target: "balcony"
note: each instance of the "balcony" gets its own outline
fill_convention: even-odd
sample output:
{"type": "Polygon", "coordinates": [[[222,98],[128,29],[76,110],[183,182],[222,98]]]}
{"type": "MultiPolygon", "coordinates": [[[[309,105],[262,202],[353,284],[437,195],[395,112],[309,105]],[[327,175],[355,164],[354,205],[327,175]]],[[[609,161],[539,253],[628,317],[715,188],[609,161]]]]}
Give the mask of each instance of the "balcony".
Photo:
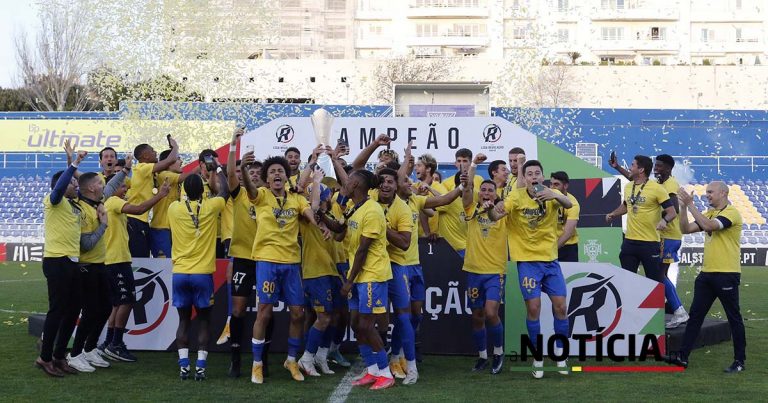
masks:
{"type": "Polygon", "coordinates": [[[736,41],[696,42],[691,44],[691,53],[701,55],[733,53],[764,53],[766,50],[766,44],[755,38],[753,39],[741,39],[736,41]]]}
{"type": "Polygon", "coordinates": [[[392,47],[392,38],[383,36],[370,36],[368,37],[359,37],[355,39],[355,48],[360,49],[388,49],[392,47]]]}
{"type": "Polygon", "coordinates": [[[467,6],[457,6],[446,2],[445,4],[436,3],[428,6],[422,5],[412,2],[406,12],[407,18],[488,18],[489,14],[489,10],[484,3],[480,3],[480,5],[475,7],[467,6]]]}
{"type": "Polygon", "coordinates": [[[674,53],[678,52],[680,46],[678,41],[668,40],[624,40],[622,39],[610,40],[601,39],[591,42],[591,51],[611,51],[615,52],[626,51],[674,53]]]}
{"type": "Polygon", "coordinates": [[[481,36],[471,36],[468,34],[461,34],[450,32],[441,36],[421,37],[416,37],[416,36],[407,38],[407,46],[441,46],[465,48],[478,48],[487,46],[489,42],[489,38],[485,35],[481,36]]]}
{"type": "Polygon", "coordinates": [[[734,10],[724,9],[691,9],[691,22],[721,22],[725,23],[744,22],[749,22],[762,23],[765,17],[765,13],[758,8],[746,9],[734,10]]]}
{"type": "Polygon", "coordinates": [[[675,8],[656,8],[651,8],[598,8],[593,9],[590,18],[594,21],[675,21],[679,19],[679,10],[675,8]]]}

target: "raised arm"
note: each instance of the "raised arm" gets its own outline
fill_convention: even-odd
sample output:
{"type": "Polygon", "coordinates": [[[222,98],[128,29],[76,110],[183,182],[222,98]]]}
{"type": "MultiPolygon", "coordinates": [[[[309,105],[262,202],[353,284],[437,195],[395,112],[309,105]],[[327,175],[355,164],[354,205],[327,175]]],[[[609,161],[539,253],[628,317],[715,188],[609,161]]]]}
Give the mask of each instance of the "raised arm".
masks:
{"type": "MultiPolygon", "coordinates": [[[[255,201],[258,199],[258,189],[256,185],[252,181],[250,175],[246,172],[241,172],[243,183],[247,193],[250,200],[255,201]]],[[[249,151],[243,155],[243,157],[241,160],[241,171],[244,167],[247,170],[250,165],[255,162],[254,153],[253,151],[249,151]]]]}
{"type": "Polygon", "coordinates": [[[169,146],[171,147],[171,151],[167,158],[154,164],[153,169],[153,173],[155,173],[166,170],[178,160],[178,145],[172,137],[168,137],[169,146]]]}
{"type": "Polygon", "coordinates": [[[59,178],[53,188],[50,197],[51,204],[55,205],[59,203],[63,198],[74,174],[76,172],[79,165],[87,154],[87,151],[79,151],[74,162],[73,161],[59,178]]]}
{"type": "Polygon", "coordinates": [[[162,199],[168,195],[170,188],[170,186],[167,178],[166,178],[157,193],[151,198],[138,205],[124,204],[121,210],[122,213],[129,214],[138,215],[142,214],[150,209],[162,199]]]}
{"type": "Polygon", "coordinates": [[[622,167],[618,162],[617,158],[615,158],[615,154],[611,153],[613,154],[610,156],[614,158],[609,158],[609,165],[616,170],[623,176],[627,179],[629,180],[631,175],[629,171],[622,167]]]}
{"type": "Polygon", "coordinates": [[[384,134],[380,134],[376,139],[363,149],[361,151],[355,159],[352,164],[353,169],[357,170],[364,168],[367,162],[376,149],[380,146],[385,146],[391,143],[391,139],[388,135],[384,134]]]}
{"type": "MultiPolygon", "coordinates": [[[[237,141],[244,131],[241,127],[234,130],[230,144],[227,162],[227,183],[230,192],[234,191],[240,184],[236,174],[237,150],[237,141]]],[[[246,175],[248,174],[242,171],[244,166],[241,160],[241,175],[246,175]]]]}
{"type": "Polygon", "coordinates": [[[404,156],[403,163],[400,167],[397,174],[401,177],[409,177],[413,170],[415,163],[414,157],[412,154],[412,146],[413,148],[412,141],[407,144],[404,150],[404,156]]]}
{"type": "MultiPolygon", "coordinates": [[[[467,208],[474,203],[474,180],[465,180],[465,185],[462,193],[462,197],[463,207],[467,208]]],[[[484,154],[478,153],[474,158],[467,173],[467,178],[474,178],[478,165],[485,161],[487,158],[484,154]]]]}
{"type": "Polygon", "coordinates": [[[680,217],[680,222],[681,232],[687,234],[701,231],[710,232],[721,230],[725,227],[722,221],[721,221],[716,217],[708,218],[693,206],[693,199],[691,195],[686,192],[683,188],[680,188],[678,195],[682,205],[680,217]],[[694,223],[689,223],[687,213],[689,210],[694,219],[694,223]]]}

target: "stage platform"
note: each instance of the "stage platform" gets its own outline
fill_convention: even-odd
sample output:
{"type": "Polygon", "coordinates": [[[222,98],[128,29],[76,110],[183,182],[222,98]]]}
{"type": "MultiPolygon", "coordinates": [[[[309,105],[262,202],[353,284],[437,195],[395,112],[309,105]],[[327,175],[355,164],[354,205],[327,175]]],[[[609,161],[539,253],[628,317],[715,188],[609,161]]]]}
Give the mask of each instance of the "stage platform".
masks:
{"type": "MultiPolygon", "coordinates": [[[[694,349],[697,348],[713,345],[731,340],[730,328],[727,321],[708,318],[705,319],[700,332],[694,345],[694,349]]],[[[681,345],[686,326],[684,324],[674,329],[666,329],[667,351],[675,352],[679,350],[681,345]]],[[[665,318],[665,322],[670,320],[672,315],[667,314],[665,318]]]]}

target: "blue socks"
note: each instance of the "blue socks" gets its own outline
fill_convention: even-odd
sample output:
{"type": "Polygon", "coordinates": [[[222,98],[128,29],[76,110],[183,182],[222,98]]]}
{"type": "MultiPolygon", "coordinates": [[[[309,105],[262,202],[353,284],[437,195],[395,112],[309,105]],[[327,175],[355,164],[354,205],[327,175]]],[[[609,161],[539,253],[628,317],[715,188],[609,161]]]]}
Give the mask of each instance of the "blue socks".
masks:
{"type": "MultiPolygon", "coordinates": [[[[566,337],[567,339],[569,336],[569,319],[559,319],[555,317],[554,320],[554,329],[555,333],[566,337]]],[[[563,349],[563,345],[562,341],[558,339],[556,342],[556,346],[563,349]]]]}
{"type": "Polygon", "coordinates": [[[389,365],[388,358],[386,351],[387,350],[380,350],[382,351],[375,352],[374,355],[376,359],[376,363],[378,364],[378,368],[381,370],[387,369],[389,365]]]}
{"type": "Polygon", "coordinates": [[[479,330],[474,330],[472,333],[472,338],[474,342],[477,352],[487,351],[487,343],[486,328],[484,327],[479,330]]]}
{"type": "Polygon", "coordinates": [[[415,333],[411,323],[411,313],[402,313],[397,315],[397,331],[396,333],[400,335],[402,346],[405,358],[407,361],[411,361],[415,360],[415,333]]]}
{"type": "Polygon", "coordinates": [[[670,305],[673,311],[677,310],[682,304],[677,294],[676,289],[674,285],[669,278],[665,276],[663,281],[665,292],[665,297],[667,301],[670,305]]]}
{"type": "Polygon", "coordinates": [[[265,341],[263,340],[252,339],[252,343],[253,361],[256,362],[261,362],[262,360],[263,351],[265,343],[265,341]]]}
{"type": "MultiPolygon", "coordinates": [[[[324,332],[321,331],[312,326],[308,333],[306,345],[306,351],[312,354],[316,354],[318,347],[322,341],[323,335],[324,332]]],[[[298,346],[294,351],[294,357],[298,350],[298,346]]],[[[288,355],[291,355],[290,350],[288,355]]]]}
{"type": "Polygon", "coordinates": [[[530,320],[526,319],[526,325],[528,332],[529,337],[533,345],[538,348],[538,344],[537,340],[540,333],[540,320],[530,320]]]}
{"type": "MultiPolygon", "coordinates": [[[[289,337],[288,340],[288,355],[289,359],[291,357],[295,359],[301,346],[301,339],[293,338],[289,337]]],[[[315,352],[317,347],[315,345],[315,352]]],[[[319,342],[319,338],[318,336],[318,340],[319,342]]]]}
{"type": "Polygon", "coordinates": [[[376,356],[375,358],[371,347],[368,345],[360,344],[359,347],[360,352],[366,367],[369,367],[377,364],[376,356]]]}
{"type": "Polygon", "coordinates": [[[503,347],[504,329],[501,320],[497,325],[488,327],[489,329],[494,347],[503,347]]]}

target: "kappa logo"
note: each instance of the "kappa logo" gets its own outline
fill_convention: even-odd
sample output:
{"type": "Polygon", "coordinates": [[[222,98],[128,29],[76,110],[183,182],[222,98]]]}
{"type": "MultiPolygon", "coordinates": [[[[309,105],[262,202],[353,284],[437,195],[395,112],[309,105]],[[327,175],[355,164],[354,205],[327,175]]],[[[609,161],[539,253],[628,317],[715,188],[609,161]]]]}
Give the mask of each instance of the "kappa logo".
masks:
{"type": "MultiPolygon", "coordinates": [[[[606,278],[596,273],[583,273],[570,276],[567,283],[576,283],[571,289],[571,295],[568,304],[568,316],[570,324],[570,337],[574,334],[574,323],[578,320],[583,320],[586,332],[577,332],[591,334],[592,338],[586,341],[594,341],[596,336],[607,337],[618,326],[622,313],[622,303],[620,294],[615,286],[611,281],[613,277],[606,278]],[[602,310],[614,311],[610,323],[600,323],[600,317],[599,312],[602,310]]],[[[602,315],[606,317],[611,315],[602,315]]]]}
{"type": "Polygon", "coordinates": [[[501,129],[498,125],[494,124],[489,124],[484,128],[483,133],[483,138],[486,143],[494,143],[500,140],[502,135],[501,129]]]}
{"type": "Polygon", "coordinates": [[[288,143],[292,141],[294,137],[294,130],[291,125],[283,124],[277,128],[275,135],[277,141],[281,143],[288,143]]]}
{"type": "Polygon", "coordinates": [[[170,295],[166,284],[160,276],[160,271],[155,272],[146,268],[139,268],[134,271],[136,292],[137,297],[133,309],[133,319],[135,327],[126,332],[131,335],[141,335],[151,332],[163,322],[168,312],[170,304],[170,295]],[[152,312],[148,311],[147,307],[153,305],[149,303],[156,298],[161,298],[163,302],[160,312],[152,312]]]}

